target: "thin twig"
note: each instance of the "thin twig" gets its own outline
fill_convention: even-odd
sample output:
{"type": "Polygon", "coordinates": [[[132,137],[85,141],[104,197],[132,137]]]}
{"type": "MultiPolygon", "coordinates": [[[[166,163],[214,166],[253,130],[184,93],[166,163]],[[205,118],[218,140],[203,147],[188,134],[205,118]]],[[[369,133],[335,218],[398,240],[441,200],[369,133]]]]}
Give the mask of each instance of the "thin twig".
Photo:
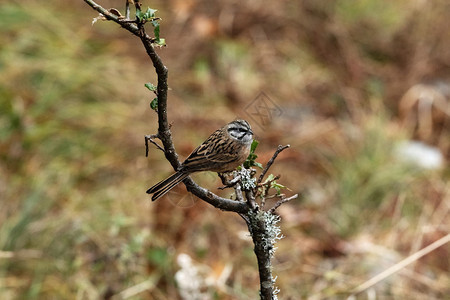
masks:
{"type": "Polygon", "coordinates": [[[134,2],[136,10],[137,11],[141,9],[141,2],[140,4],[139,0],[135,0],[131,2],[134,2]]]}
{"type": "Polygon", "coordinates": [[[228,180],[228,179],[224,173],[218,173],[218,175],[221,180],[223,185],[225,185],[222,187],[217,188],[221,190],[222,190],[233,187],[241,180],[241,176],[239,175],[235,175],[237,176],[230,180],[228,180]]]}
{"type": "Polygon", "coordinates": [[[281,199],[283,199],[285,196],[285,194],[272,194],[274,195],[270,195],[265,197],[266,199],[270,199],[277,198],[277,197],[281,199]]]}
{"type": "Polygon", "coordinates": [[[269,211],[269,212],[273,214],[279,206],[283,205],[282,204],[290,201],[297,198],[298,196],[298,194],[296,194],[292,196],[287,198],[283,198],[278,201],[269,211]]]}
{"type": "Polygon", "coordinates": [[[271,166],[273,164],[279,153],[286,149],[290,147],[290,145],[284,145],[286,146],[279,145],[276,150],[272,157],[268,162],[260,175],[258,179],[257,184],[261,183],[265,175],[271,166]]]}
{"type": "Polygon", "coordinates": [[[258,189],[256,193],[255,198],[256,198],[259,196],[261,196],[261,207],[263,208],[265,205],[265,200],[268,199],[267,195],[271,187],[272,183],[273,182],[277,180],[282,176],[280,175],[278,175],[276,176],[270,180],[267,180],[263,183],[259,183],[258,186],[259,186],[263,189],[258,189]]]}
{"type": "Polygon", "coordinates": [[[156,138],[158,138],[158,135],[156,134],[152,134],[154,135],[147,135],[143,136],[145,137],[146,157],[148,157],[149,150],[149,146],[148,142],[150,141],[153,144],[160,150],[164,152],[165,151],[163,147],[162,147],[153,140],[156,138]]]}

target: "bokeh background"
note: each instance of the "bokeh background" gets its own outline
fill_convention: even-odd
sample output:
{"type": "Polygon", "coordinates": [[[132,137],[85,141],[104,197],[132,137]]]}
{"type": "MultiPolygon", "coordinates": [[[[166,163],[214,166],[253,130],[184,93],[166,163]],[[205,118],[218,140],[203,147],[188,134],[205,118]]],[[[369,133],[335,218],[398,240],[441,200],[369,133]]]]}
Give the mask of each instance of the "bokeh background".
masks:
{"type": "MultiPolygon", "coordinates": [[[[282,153],[271,171],[282,176],[279,182],[290,188],[287,194],[300,193],[300,198],[279,208],[284,239],[279,242],[273,264],[281,299],[341,299],[356,286],[450,232],[450,189],[448,160],[450,156],[450,34],[448,27],[450,8],[448,1],[326,0],[247,1],[168,0],[142,3],[158,10],[161,21],[161,34],[169,46],[158,50],[169,71],[169,114],[176,148],[183,159],[215,129],[238,117],[251,120],[259,142],[258,161],[265,163],[279,144],[290,144],[292,148],[282,153]],[[248,108],[262,91],[280,111],[264,120],[248,115],[248,108]]],[[[188,195],[182,185],[155,204],[144,191],[172,171],[162,153],[153,147],[145,158],[144,135],[156,132],[156,114],[148,107],[153,96],[143,85],[148,82],[156,83],[154,69],[139,40],[112,23],[100,21],[92,25],[96,13],[82,1],[7,1],[0,3],[0,299],[256,299],[258,295],[258,273],[251,243],[244,221],[234,214],[222,212],[188,195]]],[[[360,299],[450,299],[450,245],[446,244],[355,298],[360,299]]],[[[228,192],[218,191],[219,182],[212,172],[194,176],[198,182],[226,197],[228,192]]],[[[106,8],[115,7],[123,12],[125,1],[97,1],[106,8]]]]}

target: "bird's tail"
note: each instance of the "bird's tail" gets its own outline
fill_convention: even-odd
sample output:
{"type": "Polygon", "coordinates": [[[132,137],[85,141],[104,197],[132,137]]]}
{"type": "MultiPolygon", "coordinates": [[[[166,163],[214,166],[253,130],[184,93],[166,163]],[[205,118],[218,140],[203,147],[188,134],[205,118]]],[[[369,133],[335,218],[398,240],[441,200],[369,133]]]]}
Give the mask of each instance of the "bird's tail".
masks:
{"type": "Polygon", "coordinates": [[[152,199],[152,201],[154,201],[165,195],[168,192],[175,186],[186,178],[188,175],[187,173],[177,172],[176,172],[166,179],[156,184],[150,188],[148,189],[146,193],[151,194],[153,194],[152,199]]]}

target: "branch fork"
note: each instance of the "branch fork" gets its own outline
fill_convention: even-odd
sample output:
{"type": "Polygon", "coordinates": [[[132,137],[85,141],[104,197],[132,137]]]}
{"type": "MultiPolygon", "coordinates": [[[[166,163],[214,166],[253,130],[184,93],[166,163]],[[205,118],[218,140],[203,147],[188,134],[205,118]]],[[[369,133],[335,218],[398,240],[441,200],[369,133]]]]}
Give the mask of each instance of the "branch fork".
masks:
{"type": "MultiPolygon", "coordinates": [[[[257,257],[260,280],[260,298],[264,300],[277,299],[278,289],[274,286],[275,280],[272,275],[271,259],[275,250],[274,243],[282,238],[278,224],[280,219],[275,213],[276,209],[283,204],[297,198],[298,194],[288,197],[279,193],[274,196],[280,198],[273,207],[267,210],[263,210],[267,193],[273,183],[279,176],[262,182],[265,176],[279,154],[290,146],[288,145],[282,146],[280,145],[257,179],[253,178],[254,171],[243,169],[234,173],[234,178],[230,180],[220,175],[225,188],[234,188],[236,200],[226,199],[198,185],[189,176],[183,181],[188,191],[204,201],[221,210],[238,213],[245,221],[251,234],[255,246],[254,251],[257,257]],[[257,189],[264,189],[266,195],[262,196],[257,189]],[[257,196],[262,199],[260,206],[256,200],[257,196]]],[[[149,143],[153,144],[158,149],[164,152],[166,158],[176,171],[181,165],[173,142],[167,115],[168,70],[155,50],[154,44],[157,40],[149,36],[145,30],[145,21],[138,18],[130,20],[130,4],[134,4],[136,11],[140,11],[141,3],[137,0],[126,0],[125,17],[116,9],[105,9],[92,0],[83,0],[100,14],[94,21],[98,18],[113,21],[139,38],[152,62],[157,74],[157,85],[155,93],[158,99],[156,112],[158,116],[158,133],[145,136],[146,156],[149,152],[149,143]],[[160,139],[162,146],[154,140],[160,139]]]]}

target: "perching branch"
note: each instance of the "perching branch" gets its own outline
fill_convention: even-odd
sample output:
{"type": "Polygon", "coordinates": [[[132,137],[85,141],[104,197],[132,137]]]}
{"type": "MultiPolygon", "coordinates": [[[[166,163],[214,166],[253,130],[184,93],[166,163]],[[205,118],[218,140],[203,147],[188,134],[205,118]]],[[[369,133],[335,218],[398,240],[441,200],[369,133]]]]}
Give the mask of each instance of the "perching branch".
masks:
{"type": "MultiPolygon", "coordinates": [[[[277,225],[279,217],[273,213],[280,205],[298,197],[295,195],[287,198],[279,192],[279,184],[277,188],[277,195],[269,197],[277,197],[281,199],[269,210],[265,212],[256,201],[256,197],[262,197],[261,204],[265,201],[267,193],[277,178],[261,182],[280,152],[286,149],[290,146],[285,146],[279,146],[257,180],[254,178],[255,170],[243,169],[235,173],[234,178],[228,181],[221,177],[226,187],[231,187],[235,189],[236,200],[223,198],[198,185],[189,176],[183,181],[188,191],[208,203],[219,209],[238,213],[246,222],[252,237],[255,246],[254,250],[257,258],[260,277],[260,298],[264,300],[276,299],[277,290],[274,285],[275,281],[272,275],[271,259],[276,249],[273,244],[282,237],[280,229],[277,225]],[[258,192],[258,188],[264,190],[264,195],[258,192]]],[[[157,74],[157,85],[155,93],[157,97],[158,130],[157,134],[145,136],[146,150],[148,156],[148,142],[153,143],[156,147],[164,152],[166,158],[176,171],[181,165],[173,143],[167,112],[168,70],[155,50],[154,44],[158,42],[159,36],[152,37],[147,34],[145,28],[146,19],[138,16],[138,12],[142,14],[140,1],[126,0],[125,11],[125,16],[121,15],[119,11],[113,8],[108,10],[91,0],[83,0],[101,15],[93,20],[103,19],[113,21],[139,38],[152,62],[157,74]],[[136,11],[136,19],[130,19],[130,3],[134,3],[136,11]],[[155,142],[154,139],[160,139],[162,146],[155,142]]],[[[157,20],[160,18],[153,18],[149,21],[157,20]]],[[[155,35],[160,33],[155,31],[155,35]]]]}
{"type": "MultiPolygon", "coordinates": [[[[158,132],[155,137],[159,138],[163,145],[165,157],[176,171],[180,167],[180,162],[173,143],[172,136],[168,120],[167,113],[168,70],[164,65],[161,59],[155,50],[154,46],[155,38],[150,37],[146,32],[142,22],[137,19],[131,20],[120,16],[110,11],[117,11],[112,9],[108,10],[91,0],[83,0],[89,5],[107,19],[116,23],[136,36],[139,37],[145,48],[148,55],[152,62],[157,74],[157,88],[156,92],[158,100],[158,107],[157,111],[158,117],[158,132]]],[[[235,201],[221,197],[197,185],[192,179],[188,177],[183,182],[186,186],[187,190],[196,196],[217,208],[228,211],[232,211],[240,213],[245,213],[249,210],[245,203],[235,201]]],[[[140,1],[134,0],[135,7],[140,7],[140,1]]]]}
{"type": "Polygon", "coordinates": [[[261,173],[259,177],[257,182],[258,184],[262,182],[263,179],[267,172],[274,162],[277,157],[279,153],[286,149],[290,147],[290,145],[284,145],[286,146],[279,145],[276,151],[272,157],[268,162],[266,166],[261,173]]]}

